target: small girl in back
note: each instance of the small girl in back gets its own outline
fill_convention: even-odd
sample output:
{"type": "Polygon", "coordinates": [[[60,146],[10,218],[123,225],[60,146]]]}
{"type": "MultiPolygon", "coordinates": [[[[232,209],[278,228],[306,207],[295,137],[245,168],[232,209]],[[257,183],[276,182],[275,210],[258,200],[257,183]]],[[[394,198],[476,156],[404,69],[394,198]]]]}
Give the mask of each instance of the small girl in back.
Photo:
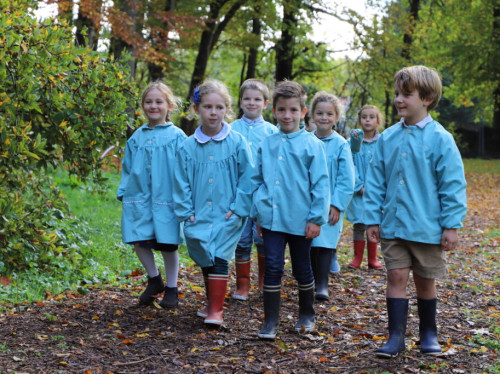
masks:
{"type": "MultiPolygon", "coordinates": [[[[358,113],[357,126],[361,127],[363,131],[355,133],[349,140],[353,153],[353,157],[356,173],[355,192],[346,212],[346,218],[353,223],[353,235],[354,257],[349,266],[353,268],[359,268],[362,262],[365,245],[366,226],[363,222],[363,196],[365,181],[365,176],[374,153],[377,141],[380,135],[377,129],[383,122],[383,117],[380,111],[376,106],[370,105],[364,105],[358,113]],[[358,152],[355,150],[362,144],[358,152]]],[[[382,265],[377,261],[377,251],[378,243],[368,241],[368,266],[373,269],[381,269],[382,265]]]]}
{"type": "Polygon", "coordinates": [[[311,263],[315,281],[317,300],[329,300],[328,287],[330,265],[333,256],[337,250],[337,246],[342,230],[344,212],[351,200],[354,189],[354,167],[350,147],[346,140],[336,132],[334,128],[342,113],[342,105],[340,100],[334,95],[320,90],[313,98],[311,105],[311,116],[316,126],[315,134],[317,138],[321,140],[325,146],[329,174],[330,198],[329,218],[327,223],[322,226],[321,234],[312,240],[311,249],[311,263]]]}
{"type": "Polygon", "coordinates": [[[198,312],[198,316],[203,317],[206,324],[219,325],[223,324],[223,307],[227,286],[229,261],[234,258],[235,250],[251,207],[251,190],[250,179],[253,172],[253,163],[249,145],[241,134],[233,130],[224,120],[230,109],[231,99],[227,88],[221,81],[210,80],[201,84],[195,91],[191,99],[192,109],[198,116],[201,124],[179,149],[176,162],[174,201],[175,205],[175,214],[180,222],[184,222],[184,233],[190,257],[202,268],[208,302],[207,306],[198,312]]]}
{"type": "Polygon", "coordinates": [[[134,132],[127,142],[123,162],[121,180],[116,197],[123,203],[122,224],[123,243],[131,244],[148,275],[148,284],[146,290],[140,295],[139,300],[142,304],[151,304],[155,299],[155,295],[165,292],[160,305],[164,307],[175,307],[178,303],[177,283],[178,273],[178,245],[181,241],[179,224],[173,212],[173,180],[175,156],[178,148],[186,139],[186,135],[170,121],[170,114],[176,107],[177,101],[169,87],[158,80],[150,84],[143,93],[141,104],[144,115],[148,122],[134,132]],[[153,249],[160,251],[163,256],[167,281],[166,287],[155,264],[153,249]]]}

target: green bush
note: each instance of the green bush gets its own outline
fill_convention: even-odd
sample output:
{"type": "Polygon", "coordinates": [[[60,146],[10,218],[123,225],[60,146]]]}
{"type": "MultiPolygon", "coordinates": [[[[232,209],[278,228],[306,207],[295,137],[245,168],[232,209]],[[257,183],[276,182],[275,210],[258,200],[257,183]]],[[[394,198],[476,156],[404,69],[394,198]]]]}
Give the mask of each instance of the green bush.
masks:
{"type": "Polygon", "coordinates": [[[47,19],[39,23],[32,14],[37,2],[30,0],[0,0],[0,118],[0,274],[11,274],[18,270],[36,267],[59,266],[71,269],[77,258],[78,238],[72,237],[70,221],[66,219],[68,208],[63,196],[47,176],[54,167],[63,167],[78,178],[102,181],[100,152],[116,141],[131,121],[127,114],[127,108],[134,108],[138,93],[128,80],[128,73],[125,66],[106,59],[104,54],[75,46],[73,35],[69,26],[47,19]]]}

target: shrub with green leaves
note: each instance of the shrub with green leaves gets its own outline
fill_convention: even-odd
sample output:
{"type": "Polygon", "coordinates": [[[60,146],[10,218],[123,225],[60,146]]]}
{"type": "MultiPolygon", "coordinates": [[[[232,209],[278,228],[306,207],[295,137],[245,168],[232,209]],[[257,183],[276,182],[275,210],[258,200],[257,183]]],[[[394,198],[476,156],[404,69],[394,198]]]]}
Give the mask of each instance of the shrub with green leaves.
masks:
{"type": "Polygon", "coordinates": [[[108,56],[95,51],[75,46],[73,33],[67,25],[55,23],[51,18],[39,22],[32,13],[37,3],[31,0],[0,0],[0,130],[0,273],[8,274],[23,268],[48,265],[61,256],[68,257],[67,266],[71,267],[71,256],[76,253],[77,247],[58,227],[68,211],[62,193],[51,184],[48,172],[51,168],[64,166],[70,173],[83,179],[91,177],[95,181],[102,180],[100,152],[116,142],[131,120],[127,114],[127,108],[134,108],[137,97],[136,90],[128,80],[128,72],[125,67],[117,62],[107,60],[108,56]]]}

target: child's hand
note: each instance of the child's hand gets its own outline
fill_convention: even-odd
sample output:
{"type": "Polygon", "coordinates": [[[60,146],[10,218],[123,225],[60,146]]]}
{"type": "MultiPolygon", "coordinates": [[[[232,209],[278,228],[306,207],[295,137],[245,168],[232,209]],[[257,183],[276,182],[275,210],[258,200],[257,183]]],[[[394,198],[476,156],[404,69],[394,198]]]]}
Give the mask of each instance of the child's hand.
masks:
{"type": "Polygon", "coordinates": [[[256,222],[255,225],[256,223],[256,229],[258,237],[261,238],[263,237],[261,226],[256,222]]]}
{"type": "Polygon", "coordinates": [[[321,226],[318,225],[311,222],[309,222],[306,227],[306,231],[305,233],[306,239],[313,239],[320,235],[321,230],[321,226]]]}
{"type": "Polygon", "coordinates": [[[367,237],[369,242],[373,242],[377,243],[380,242],[380,230],[379,225],[369,225],[367,228],[367,237]]]}
{"type": "Polygon", "coordinates": [[[357,191],[358,195],[362,196],[364,193],[364,187],[362,187],[358,192],[357,191]]]}
{"type": "Polygon", "coordinates": [[[361,148],[362,141],[364,137],[364,133],[363,130],[359,129],[354,129],[350,131],[350,141],[351,151],[353,154],[359,152],[361,148]]]}
{"type": "Polygon", "coordinates": [[[194,223],[195,219],[195,216],[193,215],[189,217],[190,222],[193,223],[194,223]]]}
{"type": "Polygon", "coordinates": [[[339,221],[340,217],[340,212],[336,207],[332,206],[330,208],[329,221],[328,219],[329,224],[333,226],[334,225],[339,221]]]}
{"type": "Polygon", "coordinates": [[[233,212],[230,210],[229,210],[225,217],[226,221],[227,220],[232,216],[233,212]]]}
{"type": "Polygon", "coordinates": [[[458,235],[456,229],[445,229],[443,232],[442,237],[441,244],[444,250],[447,251],[453,250],[455,249],[458,242],[458,235]]]}

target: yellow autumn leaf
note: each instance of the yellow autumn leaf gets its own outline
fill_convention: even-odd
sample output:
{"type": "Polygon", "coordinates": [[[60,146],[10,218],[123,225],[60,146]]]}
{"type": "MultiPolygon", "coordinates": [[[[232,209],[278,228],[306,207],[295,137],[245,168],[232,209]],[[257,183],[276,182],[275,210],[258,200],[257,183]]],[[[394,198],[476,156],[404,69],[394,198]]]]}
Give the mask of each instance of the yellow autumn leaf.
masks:
{"type": "Polygon", "coordinates": [[[199,292],[203,292],[206,291],[202,288],[198,286],[193,286],[192,289],[194,291],[199,292]]]}

